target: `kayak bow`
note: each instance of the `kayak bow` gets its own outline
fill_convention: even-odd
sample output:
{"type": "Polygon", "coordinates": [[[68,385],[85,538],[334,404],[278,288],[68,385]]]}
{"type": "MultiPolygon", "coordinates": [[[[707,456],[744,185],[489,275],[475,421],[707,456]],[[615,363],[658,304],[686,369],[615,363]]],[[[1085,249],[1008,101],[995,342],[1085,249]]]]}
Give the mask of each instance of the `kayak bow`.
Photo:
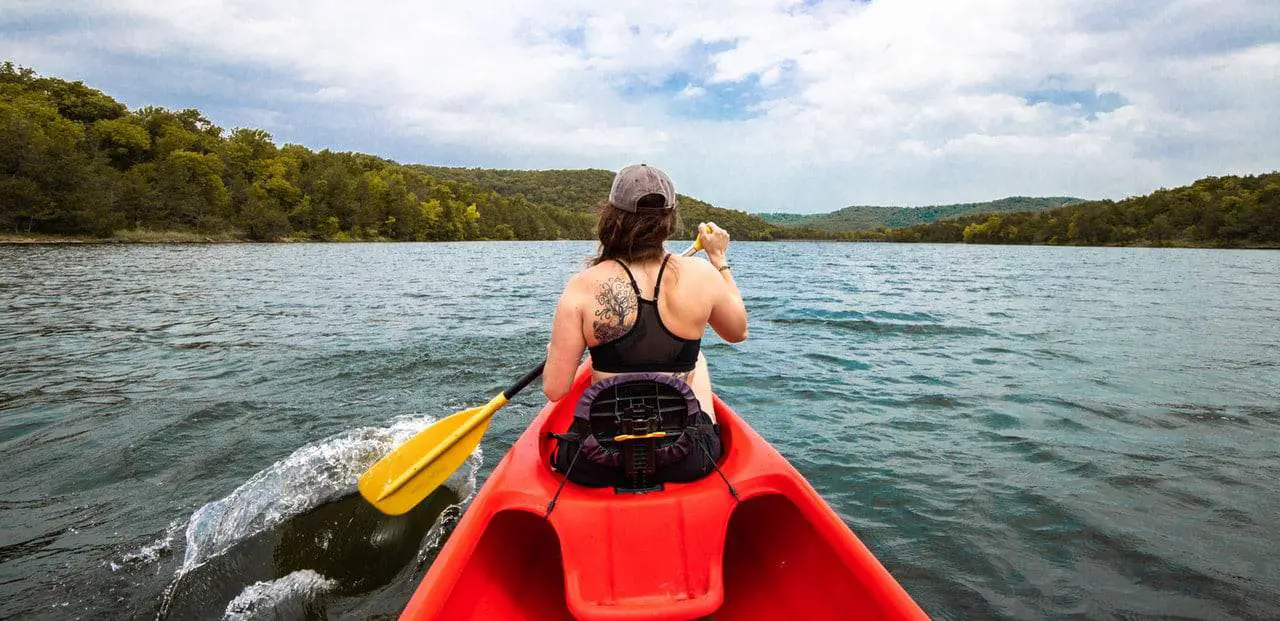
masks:
{"type": "Polygon", "coordinates": [[[726,479],[713,475],[688,484],[668,483],[662,491],[643,494],[618,494],[614,490],[565,485],[554,512],[543,518],[563,478],[548,466],[553,444],[546,433],[566,430],[578,397],[590,383],[589,363],[582,367],[567,398],[546,405],[484,484],[414,594],[400,619],[608,620],[631,619],[672,620],[711,616],[718,621],[740,619],[926,619],[923,611],[798,472],[716,396],[713,405],[722,430],[723,456],[719,467],[726,479]],[[726,483],[736,488],[740,501],[735,499],[726,483]]]}

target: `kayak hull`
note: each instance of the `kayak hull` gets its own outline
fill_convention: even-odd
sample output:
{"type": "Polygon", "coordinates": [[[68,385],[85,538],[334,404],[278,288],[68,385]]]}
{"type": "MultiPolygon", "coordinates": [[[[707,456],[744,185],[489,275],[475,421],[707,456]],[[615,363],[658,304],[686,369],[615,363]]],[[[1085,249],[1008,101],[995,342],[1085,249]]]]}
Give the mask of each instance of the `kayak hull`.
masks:
{"type": "Polygon", "coordinates": [[[694,483],[666,485],[662,491],[633,495],[566,484],[548,518],[547,508],[564,478],[547,466],[554,446],[547,433],[567,430],[577,398],[590,382],[589,368],[584,364],[567,398],[546,405],[492,473],[443,547],[402,614],[401,619],[621,620],[744,619],[923,619],[927,616],[800,474],[717,397],[713,401],[722,432],[721,477],[715,474],[694,483]]]}

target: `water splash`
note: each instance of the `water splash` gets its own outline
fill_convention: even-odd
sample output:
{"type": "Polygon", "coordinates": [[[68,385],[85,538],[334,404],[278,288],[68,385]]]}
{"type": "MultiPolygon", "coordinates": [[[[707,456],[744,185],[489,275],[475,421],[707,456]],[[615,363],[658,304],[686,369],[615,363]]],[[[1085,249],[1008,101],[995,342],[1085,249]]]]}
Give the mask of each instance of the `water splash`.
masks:
{"type": "Polygon", "coordinates": [[[298,570],[276,580],[257,582],[247,587],[228,604],[224,612],[223,621],[251,621],[259,619],[274,619],[306,616],[307,612],[318,604],[318,599],[336,586],[336,582],[310,570],[298,570]]]}
{"type": "MultiPolygon", "coordinates": [[[[302,515],[333,502],[356,495],[358,477],[376,461],[434,422],[435,418],[426,414],[396,418],[386,427],[366,427],[349,430],[321,441],[306,445],[254,475],[226,496],[201,507],[185,522],[185,547],[182,560],[163,596],[159,618],[167,616],[178,588],[187,575],[238,546],[242,546],[302,515]]],[[[255,605],[242,610],[235,605],[271,598],[302,602],[312,607],[318,573],[310,569],[300,569],[280,578],[258,582],[246,588],[227,607],[228,618],[252,618],[256,612],[271,609],[255,605]]],[[[483,456],[478,447],[465,466],[456,472],[443,484],[459,498],[456,511],[473,495],[483,456]]],[[[173,537],[167,535],[159,541],[127,556],[154,560],[173,537]]],[[[323,577],[326,591],[335,590],[337,582],[323,577]]],[[[424,539],[438,543],[438,535],[424,539]]],[[[434,524],[431,532],[437,531],[441,524],[434,524]]],[[[180,525],[170,528],[176,533],[180,525]]]]}
{"type": "MultiPolygon", "coordinates": [[[[204,505],[193,514],[187,524],[185,536],[186,545],[183,562],[176,572],[179,577],[246,538],[275,526],[287,519],[324,504],[356,493],[359,476],[376,461],[436,420],[429,416],[399,418],[386,428],[365,427],[347,431],[331,438],[305,446],[256,474],[224,498],[204,505]]],[[[461,469],[444,484],[462,497],[469,497],[474,488],[480,456],[478,452],[469,459],[471,467],[461,469]]]]}
{"type": "Polygon", "coordinates": [[[448,507],[441,513],[424,538],[417,555],[416,562],[420,567],[425,567],[432,561],[443,545],[444,541],[451,532],[463,515],[463,507],[470,501],[470,495],[459,502],[448,507]]]}
{"type": "Polygon", "coordinates": [[[165,533],[153,542],[133,551],[123,554],[118,561],[110,561],[109,566],[113,572],[130,565],[143,565],[153,563],[159,560],[161,556],[172,549],[172,545],[186,524],[184,520],[173,520],[166,529],[165,533]]]}
{"type": "MultiPolygon", "coordinates": [[[[478,488],[478,476],[483,460],[482,447],[478,445],[470,457],[471,467],[466,469],[465,480],[461,486],[450,488],[459,491],[459,500],[442,510],[423,539],[417,555],[417,564],[421,567],[426,566],[440,550],[444,542],[463,515],[465,510],[478,488]]],[[[445,485],[450,485],[462,470],[460,469],[445,485]]]]}

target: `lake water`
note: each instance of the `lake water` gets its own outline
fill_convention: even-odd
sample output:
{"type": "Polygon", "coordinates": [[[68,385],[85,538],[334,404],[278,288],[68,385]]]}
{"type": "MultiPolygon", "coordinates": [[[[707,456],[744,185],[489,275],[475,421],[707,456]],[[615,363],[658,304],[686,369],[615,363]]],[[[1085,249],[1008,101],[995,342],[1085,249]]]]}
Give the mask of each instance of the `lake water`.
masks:
{"type": "MultiPolygon", "coordinates": [[[[1211,619],[1280,617],[1280,252],[816,243],[735,243],[729,253],[751,314],[751,340],[731,346],[710,335],[704,342],[718,392],[804,474],[928,612],[937,618],[1178,616],[1211,619]]],[[[0,618],[374,618],[402,607],[470,494],[543,403],[531,390],[497,416],[479,455],[425,505],[403,520],[382,519],[354,496],[354,477],[378,456],[437,417],[483,402],[541,360],[559,287],[592,249],[588,242],[531,243],[0,247],[0,618]]]]}

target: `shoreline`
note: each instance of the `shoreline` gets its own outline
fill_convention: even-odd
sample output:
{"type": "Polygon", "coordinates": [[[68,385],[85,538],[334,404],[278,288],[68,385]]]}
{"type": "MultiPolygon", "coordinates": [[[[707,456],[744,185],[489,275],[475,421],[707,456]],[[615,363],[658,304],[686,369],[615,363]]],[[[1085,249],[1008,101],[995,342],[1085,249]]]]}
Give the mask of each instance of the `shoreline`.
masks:
{"type": "MultiPolygon", "coordinates": [[[[453,242],[399,242],[387,239],[363,240],[323,240],[284,238],[268,241],[257,241],[238,236],[223,234],[203,234],[173,231],[120,231],[110,237],[100,237],[68,235],[0,233],[0,246],[45,245],[179,244],[229,244],[252,243],[283,244],[313,243],[320,244],[345,243],[457,243],[453,242]]],[[[951,245],[990,246],[1069,247],[1112,248],[1206,249],[1211,250],[1280,250],[1280,245],[1250,244],[1232,246],[1187,244],[1182,242],[1161,244],[1111,244],[1089,245],[1039,244],[966,244],[962,242],[905,242],[869,239],[832,239],[784,238],[769,241],[777,242],[895,243],[908,244],[934,243],[951,245]]],[[[594,241],[590,239],[576,240],[464,240],[475,241],[594,241]]]]}
{"type": "Polygon", "coordinates": [[[120,231],[109,237],[99,237],[75,235],[40,234],[30,233],[24,234],[0,233],[0,245],[71,245],[88,244],[92,245],[115,244],[178,243],[243,243],[249,241],[243,238],[224,235],[215,235],[168,231],[120,231]]]}

